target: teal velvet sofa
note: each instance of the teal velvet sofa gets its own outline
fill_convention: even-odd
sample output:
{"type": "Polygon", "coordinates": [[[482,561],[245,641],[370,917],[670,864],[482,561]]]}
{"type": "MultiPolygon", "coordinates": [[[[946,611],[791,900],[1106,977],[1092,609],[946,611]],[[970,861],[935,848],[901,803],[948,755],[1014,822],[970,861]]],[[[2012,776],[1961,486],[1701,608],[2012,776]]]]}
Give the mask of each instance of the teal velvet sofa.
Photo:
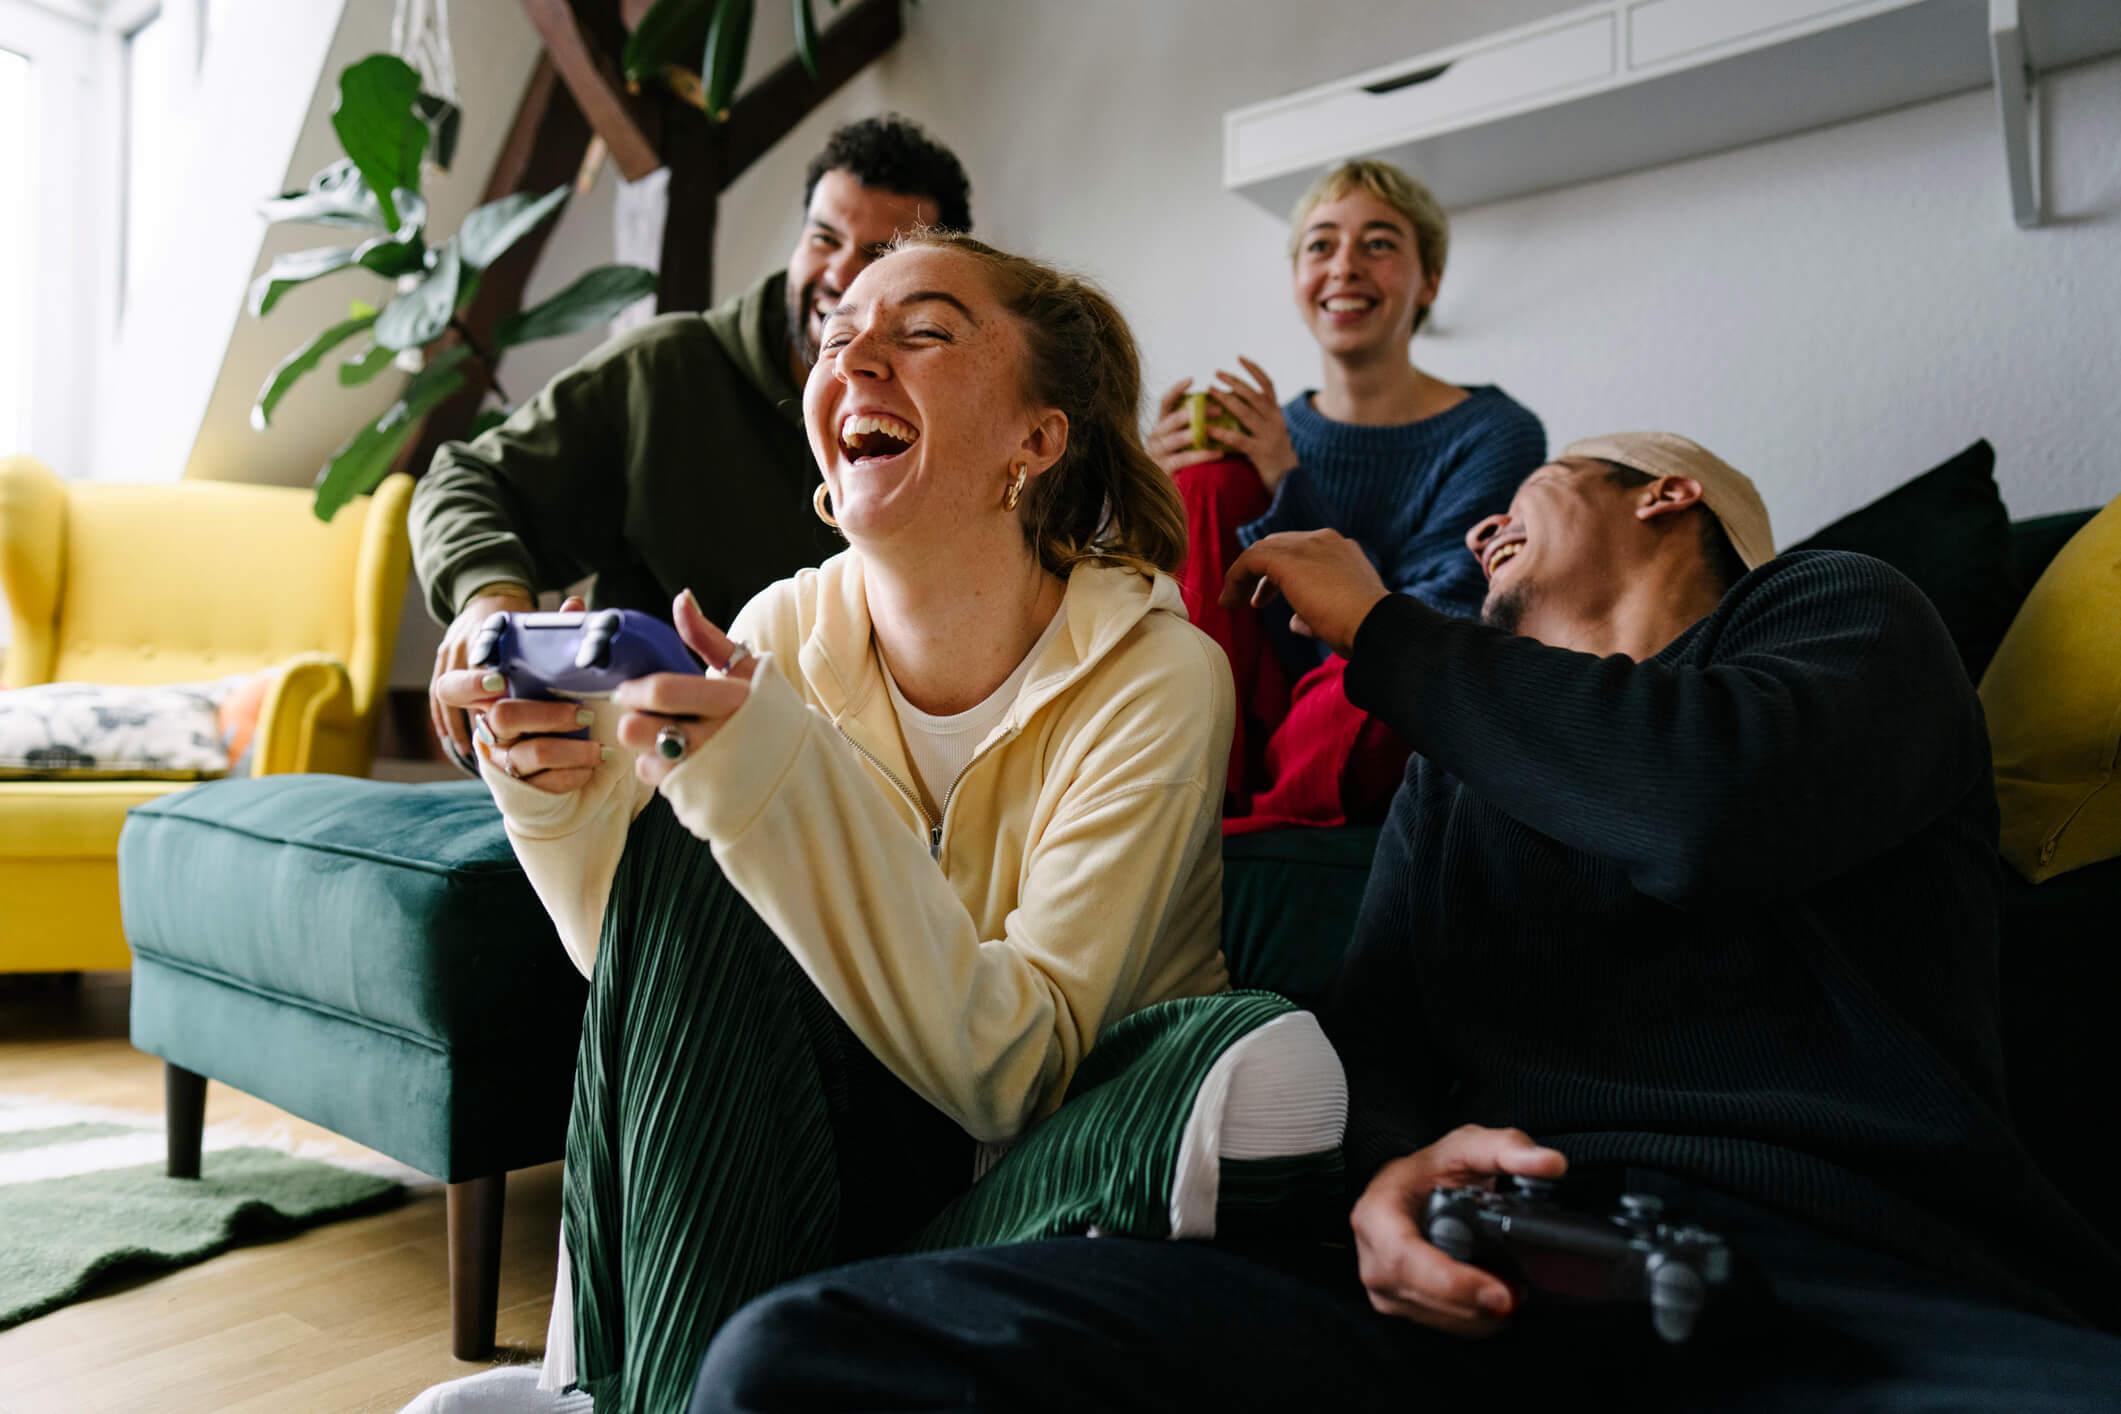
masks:
{"type": "MultiPolygon", "coordinates": [[[[454,1349],[476,1359],[492,1350],[499,1233],[506,1171],[561,1157],[584,988],[514,860],[492,804],[479,782],[420,787],[299,776],[211,783],[133,812],[119,844],[121,899],[134,958],[133,1041],[167,1063],[171,1172],[197,1174],[205,1076],[219,1079],[448,1182],[454,1349]]],[[[2121,964],[2092,940],[2108,936],[2121,909],[2121,860],[2034,887],[2009,877],[2002,969],[2005,1035],[2014,1105],[2027,1140],[2067,1192],[2089,1199],[2099,1154],[2078,1142],[2084,1120],[2074,1097],[2107,1092],[2121,1069],[2104,1037],[2121,964]]],[[[1262,834],[1225,844],[1225,944],[1236,985],[1277,990],[1306,1005],[1322,998],[1354,926],[1378,832],[1374,827],[1262,834]]],[[[1983,464],[1990,529],[2009,564],[1970,594],[1888,545],[1867,547],[1911,573],[1952,621],[1962,603],[1979,609],[1983,625],[1953,624],[1964,651],[1989,650],[2040,570],[2090,512],[2008,525],[1983,464]]],[[[1968,557],[1934,542],[1948,518],[1919,511],[1890,519],[1914,526],[1916,550],[1949,567],[1968,557]]],[[[2121,1222],[2109,1205],[2083,1204],[2112,1228],[2121,1222]]]]}

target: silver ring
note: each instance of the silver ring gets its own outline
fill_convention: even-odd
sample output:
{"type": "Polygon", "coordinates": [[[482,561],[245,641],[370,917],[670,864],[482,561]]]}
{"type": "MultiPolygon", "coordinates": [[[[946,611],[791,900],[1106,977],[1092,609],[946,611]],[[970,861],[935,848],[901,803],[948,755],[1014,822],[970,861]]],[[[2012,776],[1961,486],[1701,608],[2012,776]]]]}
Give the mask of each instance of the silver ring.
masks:
{"type": "Polygon", "coordinates": [[[732,672],[743,662],[753,657],[753,650],[745,643],[731,639],[731,650],[720,670],[724,674],[732,672]]]}
{"type": "Polygon", "coordinates": [[[676,725],[665,725],[656,732],[655,743],[659,755],[669,760],[676,760],[684,755],[689,744],[684,731],[676,725]]]}

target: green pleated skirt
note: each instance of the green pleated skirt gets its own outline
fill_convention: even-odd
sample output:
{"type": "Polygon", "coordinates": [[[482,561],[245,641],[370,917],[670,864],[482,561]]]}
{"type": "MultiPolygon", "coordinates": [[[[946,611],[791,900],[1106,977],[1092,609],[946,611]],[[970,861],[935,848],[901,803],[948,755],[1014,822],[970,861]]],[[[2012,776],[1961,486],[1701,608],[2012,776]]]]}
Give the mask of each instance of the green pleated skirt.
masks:
{"type": "Polygon", "coordinates": [[[972,1182],[975,1145],[967,1135],[888,1073],[849,1032],[780,942],[723,876],[707,844],[683,830],[658,796],[633,824],[607,909],[581,1040],[564,1178],[564,1229],[572,1275],[577,1383],[592,1393],[599,1414],[682,1410],[711,1337],[744,1303],[786,1280],[840,1262],[894,1249],[972,1182]]]}

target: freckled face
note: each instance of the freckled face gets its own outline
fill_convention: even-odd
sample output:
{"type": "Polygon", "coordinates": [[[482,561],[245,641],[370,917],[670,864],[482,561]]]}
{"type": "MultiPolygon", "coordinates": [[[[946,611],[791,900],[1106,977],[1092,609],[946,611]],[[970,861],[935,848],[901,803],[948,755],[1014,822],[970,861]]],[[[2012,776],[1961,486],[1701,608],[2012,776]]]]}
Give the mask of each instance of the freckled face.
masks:
{"type": "Polygon", "coordinates": [[[1417,312],[1434,301],[1439,283],[1424,272],[1408,218],[1359,187],[1342,196],[1318,204],[1305,216],[1292,275],[1297,311],[1324,351],[1344,355],[1406,348],[1417,312]]]}
{"type": "Polygon", "coordinates": [[[833,513],[850,542],[860,545],[912,539],[946,548],[967,528],[1003,513],[1001,495],[1037,414],[1023,400],[1024,341],[1014,318],[998,300],[976,258],[958,251],[915,247],[887,256],[861,272],[823,326],[820,355],[806,386],[804,404],[810,442],[832,496],[833,513]]]}

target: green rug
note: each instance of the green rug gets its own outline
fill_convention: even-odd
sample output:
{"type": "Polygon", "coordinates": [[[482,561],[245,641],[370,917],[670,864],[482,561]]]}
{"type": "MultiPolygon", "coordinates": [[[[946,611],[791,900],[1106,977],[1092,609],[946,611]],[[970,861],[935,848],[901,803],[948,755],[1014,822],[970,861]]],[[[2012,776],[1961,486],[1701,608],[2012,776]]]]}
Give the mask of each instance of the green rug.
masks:
{"type": "Polygon", "coordinates": [[[0,1097],[0,1331],[88,1294],[95,1283],[113,1274],[138,1275],[194,1263],[247,1239],[276,1234],[387,1205],[403,1192],[395,1179],[252,1144],[216,1147],[211,1131],[198,1180],[170,1179],[164,1173],[162,1129],[152,1117],[116,1115],[0,1097]]]}

